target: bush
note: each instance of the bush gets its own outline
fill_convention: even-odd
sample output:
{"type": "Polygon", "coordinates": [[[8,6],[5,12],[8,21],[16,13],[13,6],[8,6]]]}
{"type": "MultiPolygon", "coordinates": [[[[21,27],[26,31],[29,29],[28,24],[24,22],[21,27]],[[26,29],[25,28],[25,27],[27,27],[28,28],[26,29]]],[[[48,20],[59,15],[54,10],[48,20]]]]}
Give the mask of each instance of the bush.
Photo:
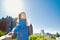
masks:
{"type": "Polygon", "coordinates": [[[14,40],[16,40],[16,38],[11,39],[14,40]]]}
{"type": "Polygon", "coordinates": [[[0,30],[0,37],[6,34],[4,33],[6,32],[4,32],[0,30]]]}
{"type": "Polygon", "coordinates": [[[46,38],[45,34],[44,36],[40,35],[38,36],[34,34],[29,36],[29,40],[56,40],[53,38],[46,38]]]}

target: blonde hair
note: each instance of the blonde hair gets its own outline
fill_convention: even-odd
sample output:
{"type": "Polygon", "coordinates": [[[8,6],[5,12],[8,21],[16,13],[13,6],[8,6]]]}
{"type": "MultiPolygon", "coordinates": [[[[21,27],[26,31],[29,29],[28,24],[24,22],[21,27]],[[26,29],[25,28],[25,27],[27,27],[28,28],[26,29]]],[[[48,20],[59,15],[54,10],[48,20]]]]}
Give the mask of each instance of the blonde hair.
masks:
{"type": "Polygon", "coordinates": [[[23,14],[25,22],[26,22],[26,25],[27,23],[28,25],[26,16],[25,12],[21,12],[18,16],[17,22],[19,22],[19,20],[23,18],[21,18],[22,14],[23,14]]]}

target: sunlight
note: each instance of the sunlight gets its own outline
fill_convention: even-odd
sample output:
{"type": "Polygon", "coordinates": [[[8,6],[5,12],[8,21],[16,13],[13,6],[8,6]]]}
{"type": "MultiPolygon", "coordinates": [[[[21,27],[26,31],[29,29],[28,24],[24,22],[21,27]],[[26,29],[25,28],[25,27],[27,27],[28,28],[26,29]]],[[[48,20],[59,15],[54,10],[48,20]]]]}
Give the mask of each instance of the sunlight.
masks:
{"type": "Polygon", "coordinates": [[[4,3],[4,7],[5,11],[7,14],[8,15],[15,17],[19,14],[19,11],[24,11],[22,10],[23,8],[23,1],[21,0],[5,0],[4,3]]]}

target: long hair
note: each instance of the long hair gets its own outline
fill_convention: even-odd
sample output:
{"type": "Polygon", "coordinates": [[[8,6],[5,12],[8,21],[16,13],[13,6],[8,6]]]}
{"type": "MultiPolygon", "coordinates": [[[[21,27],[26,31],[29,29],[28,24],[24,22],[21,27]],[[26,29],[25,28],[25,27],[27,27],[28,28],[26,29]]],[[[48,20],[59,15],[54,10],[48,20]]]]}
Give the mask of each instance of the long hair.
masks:
{"type": "Polygon", "coordinates": [[[18,16],[17,21],[18,23],[21,18],[21,16],[23,13],[25,18],[24,19],[26,23],[26,26],[28,24],[25,12],[21,12],[18,16]]]}

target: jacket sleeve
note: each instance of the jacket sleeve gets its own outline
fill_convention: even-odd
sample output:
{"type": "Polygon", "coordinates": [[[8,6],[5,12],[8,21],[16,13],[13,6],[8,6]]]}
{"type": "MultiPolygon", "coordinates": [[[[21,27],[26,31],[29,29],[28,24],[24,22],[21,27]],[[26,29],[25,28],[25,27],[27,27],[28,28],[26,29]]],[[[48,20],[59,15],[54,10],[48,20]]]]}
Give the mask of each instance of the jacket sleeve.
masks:
{"type": "Polygon", "coordinates": [[[24,26],[25,22],[23,19],[21,19],[18,24],[14,27],[12,31],[14,32],[12,33],[17,33],[22,27],[23,24],[24,26]]]}

